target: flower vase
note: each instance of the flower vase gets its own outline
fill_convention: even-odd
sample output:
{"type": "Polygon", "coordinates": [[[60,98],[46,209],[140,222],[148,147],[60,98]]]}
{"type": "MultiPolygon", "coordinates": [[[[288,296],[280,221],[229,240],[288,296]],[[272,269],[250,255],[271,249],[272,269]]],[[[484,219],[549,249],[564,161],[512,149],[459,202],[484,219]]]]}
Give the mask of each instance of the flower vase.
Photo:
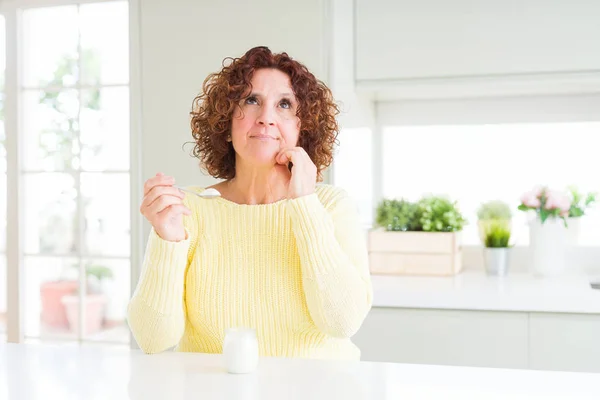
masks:
{"type": "Polygon", "coordinates": [[[538,276],[549,277],[557,276],[563,274],[566,270],[567,253],[569,244],[568,237],[568,232],[562,219],[554,218],[549,218],[543,223],[537,218],[530,222],[530,237],[531,267],[534,274],[538,276]]]}

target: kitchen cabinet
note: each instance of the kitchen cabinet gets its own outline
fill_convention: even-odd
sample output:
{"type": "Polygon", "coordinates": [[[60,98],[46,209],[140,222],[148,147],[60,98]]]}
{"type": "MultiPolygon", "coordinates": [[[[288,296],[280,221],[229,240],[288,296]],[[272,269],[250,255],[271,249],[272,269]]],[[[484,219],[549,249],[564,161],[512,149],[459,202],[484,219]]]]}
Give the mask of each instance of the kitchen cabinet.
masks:
{"type": "Polygon", "coordinates": [[[352,339],[362,351],[362,360],[367,361],[505,368],[591,372],[600,372],[600,314],[581,314],[434,309],[424,309],[389,307],[373,307],[359,331],[352,339]]]}

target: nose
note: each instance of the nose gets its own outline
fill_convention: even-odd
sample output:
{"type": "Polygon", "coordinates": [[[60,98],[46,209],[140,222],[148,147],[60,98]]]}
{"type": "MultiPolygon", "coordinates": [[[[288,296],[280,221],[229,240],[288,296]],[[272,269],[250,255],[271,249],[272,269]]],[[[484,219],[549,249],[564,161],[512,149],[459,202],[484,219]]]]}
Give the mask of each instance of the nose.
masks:
{"type": "Polygon", "coordinates": [[[258,124],[261,125],[268,125],[272,126],[275,125],[275,117],[273,111],[268,107],[262,107],[259,115],[257,119],[258,124]]]}

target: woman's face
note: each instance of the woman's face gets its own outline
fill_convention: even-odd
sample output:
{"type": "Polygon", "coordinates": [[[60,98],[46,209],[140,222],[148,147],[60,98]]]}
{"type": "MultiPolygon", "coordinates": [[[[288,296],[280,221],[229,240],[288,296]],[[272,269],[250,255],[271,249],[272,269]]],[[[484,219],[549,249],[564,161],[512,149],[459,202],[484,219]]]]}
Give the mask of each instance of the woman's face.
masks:
{"type": "MultiPolygon", "coordinates": [[[[252,86],[251,91],[240,103],[240,107],[233,117],[231,138],[238,159],[245,165],[269,167],[276,164],[275,157],[282,148],[296,147],[298,141],[300,128],[300,122],[296,114],[298,106],[288,75],[276,69],[259,69],[254,72],[251,82],[252,86]]],[[[241,165],[237,161],[235,165],[241,165]]]]}

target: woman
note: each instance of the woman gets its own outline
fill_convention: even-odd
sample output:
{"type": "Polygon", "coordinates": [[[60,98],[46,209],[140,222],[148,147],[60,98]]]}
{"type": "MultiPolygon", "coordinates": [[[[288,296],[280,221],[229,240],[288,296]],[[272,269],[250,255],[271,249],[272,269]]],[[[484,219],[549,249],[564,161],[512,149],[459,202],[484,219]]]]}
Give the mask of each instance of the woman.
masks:
{"type": "MultiPolygon", "coordinates": [[[[267,47],[256,47],[205,80],[202,94],[195,99],[191,123],[195,144],[195,154],[210,175],[223,180],[214,186],[222,195],[214,200],[186,194],[174,187],[174,178],[158,174],[146,182],[140,211],[152,225],[141,276],[128,308],[128,321],[136,341],[145,353],[156,353],[175,346],[177,351],[221,353],[225,329],[232,327],[250,327],[256,330],[261,356],[347,359],[360,359],[360,351],[349,339],[359,328],[371,307],[372,297],[365,239],[354,204],[343,191],[320,183],[322,171],[330,164],[338,128],[335,118],[337,111],[329,89],[315,78],[305,67],[284,53],[273,55],[267,47]]],[[[198,193],[206,189],[193,187],[198,193]]]]}

